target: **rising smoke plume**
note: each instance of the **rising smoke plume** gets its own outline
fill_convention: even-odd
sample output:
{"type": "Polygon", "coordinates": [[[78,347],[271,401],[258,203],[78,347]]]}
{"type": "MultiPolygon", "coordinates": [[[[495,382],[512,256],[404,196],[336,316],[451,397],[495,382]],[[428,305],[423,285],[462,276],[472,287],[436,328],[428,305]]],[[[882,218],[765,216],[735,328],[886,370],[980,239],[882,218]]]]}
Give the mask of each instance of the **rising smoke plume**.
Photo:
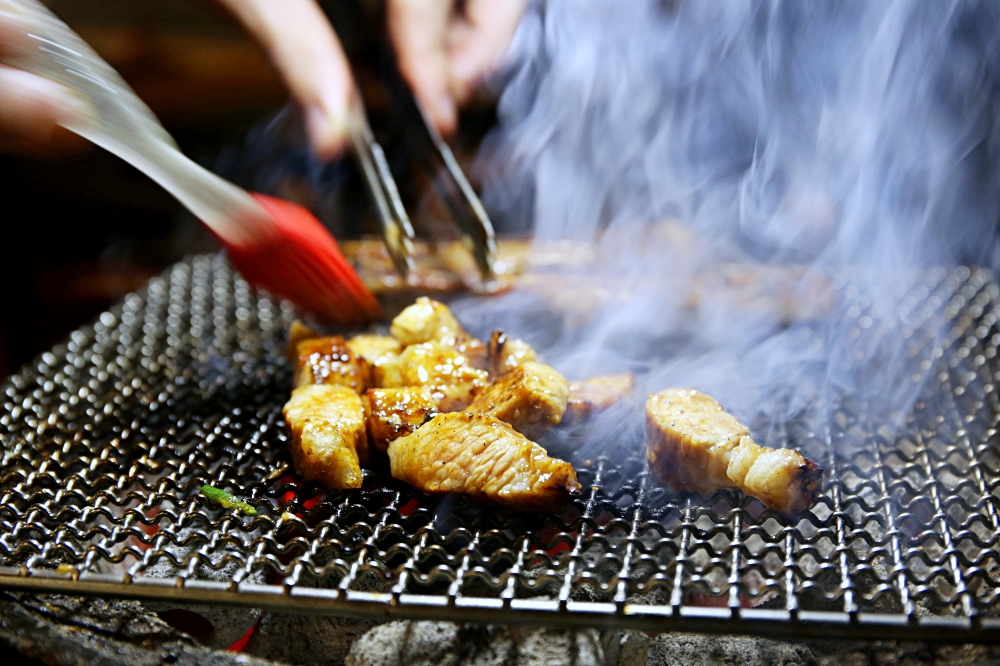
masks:
{"type": "MultiPolygon", "coordinates": [[[[922,387],[941,321],[918,314],[904,294],[930,267],[999,264],[995,233],[1000,207],[997,121],[1000,5],[962,2],[668,2],[653,0],[552,1],[534,4],[515,37],[499,107],[500,126],[487,140],[480,163],[485,201],[502,230],[532,231],[538,244],[559,239],[599,240],[596,261],[553,277],[547,295],[525,287],[493,301],[470,299],[456,306],[461,319],[481,333],[499,326],[534,343],[554,366],[574,377],[625,370],[638,372],[641,395],[670,386],[692,386],[711,393],[753,425],[758,439],[781,446],[781,423],[804,413],[814,428],[824,428],[838,395],[857,397],[877,423],[900,424],[922,387]],[[799,304],[790,316],[740,292],[721,297],[705,277],[720,265],[798,267],[780,277],[799,304]]],[[[641,440],[641,405],[610,416],[586,438],[589,449],[606,450],[608,442],[641,440]]]]}

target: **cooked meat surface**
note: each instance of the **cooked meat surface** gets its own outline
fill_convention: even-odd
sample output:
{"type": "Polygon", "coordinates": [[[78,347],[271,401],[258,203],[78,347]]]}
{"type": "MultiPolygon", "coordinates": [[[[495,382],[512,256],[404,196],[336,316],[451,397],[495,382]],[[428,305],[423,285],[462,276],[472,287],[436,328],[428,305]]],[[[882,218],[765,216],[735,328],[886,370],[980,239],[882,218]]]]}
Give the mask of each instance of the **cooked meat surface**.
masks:
{"type": "Polygon", "coordinates": [[[569,396],[563,422],[567,424],[580,422],[625,400],[630,394],[634,385],[634,376],[631,372],[611,375],[594,377],[569,383],[569,396]]]}
{"type": "Polygon", "coordinates": [[[391,336],[363,334],[347,340],[347,346],[356,357],[363,359],[370,369],[370,379],[369,386],[382,386],[383,366],[396,360],[402,348],[398,340],[391,336]]]}
{"type": "Polygon", "coordinates": [[[471,402],[474,396],[488,384],[488,376],[485,371],[472,367],[464,356],[451,347],[435,342],[409,345],[396,359],[384,364],[380,370],[381,386],[388,388],[410,386],[426,387],[431,389],[440,411],[445,412],[462,409],[471,402]]]}
{"type": "Polygon", "coordinates": [[[508,423],[516,430],[530,439],[536,439],[551,427],[560,423],[566,408],[570,385],[565,378],[551,367],[531,361],[523,363],[494,381],[468,405],[467,411],[488,414],[508,423]]]}
{"type": "Polygon", "coordinates": [[[456,341],[453,346],[459,353],[465,356],[471,366],[480,370],[488,371],[488,345],[479,339],[471,337],[466,337],[456,341]]]}
{"type": "Polygon", "coordinates": [[[561,511],[569,494],[579,489],[575,472],[569,463],[549,457],[544,449],[517,432],[508,424],[488,415],[457,412],[438,415],[412,433],[391,442],[388,448],[392,476],[428,493],[436,494],[453,493],[468,495],[481,502],[526,511],[561,511]]]}
{"type": "Polygon", "coordinates": [[[318,332],[299,320],[294,320],[291,325],[289,331],[289,340],[286,349],[286,356],[293,365],[297,362],[297,346],[299,342],[314,338],[322,337],[322,334],[318,332]]]}
{"type": "Polygon", "coordinates": [[[373,366],[379,365],[399,354],[402,350],[402,346],[396,338],[389,336],[366,334],[360,334],[346,341],[348,348],[354,355],[363,359],[373,366]]]}
{"type": "Polygon", "coordinates": [[[796,451],[787,449],[777,450],[758,446],[751,437],[748,428],[727,412],[710,396],[692,389],[670,389],[650,395],[646,407],[647,458],[657,476],[678,491],[706,493],[722,487],[735,487],[760,500],[768,507],[784,513],[794,513],[810,507],[818,489],[822,471],[816,464],[796,451]]]}
{"type": "Polygon", "coordinates": [[[369,441],[372,447],[381,452],[385,452],[390,442],[400,437],[410,434],[430,416],[437,413],[437,408],[431,389],[419,387],[404,387],[400,388],[384,388],[368,389],[363,396],[369,441]]]}
{"type": "Polygon", "coordinates": [[[488,367],[491,377],[496,378],[515,368],[522,363],[536,360],[536,355],[532,347],[522,340],[510,337],[501,330],[494,330],[488,345],[488,367]]]}
{"type": "Polygon", "coordinates": [[[361,397],[350,388],[333,384],[313,384],[296,388],[282,411],[292,434],[291,449],[293,462],[297,473],[309,480],[315,480],[331,490],[358,488],[362,485],[361,465],[368,461],[368,448],[363,407],[361,397]]]}
{"type": "Polygon", "coordinates": [[[361,358],[352,353],[343,337],[338,335],[304,340],[298,343],[295,369],[294,386],[298,387],[310,384],[335,384],[345,386],[360,394],[371,384],[371,375],[370,366],[361,358]]]}
{"type": "Polygon", "coordinates": [[[432,342],[436,342],[446,345],[453,345],[458,341],[469,337],[449,310],[444,304],[422,296],[412,305],[404,309],[391,323],[391,333],[404,346],[432,342]]]}

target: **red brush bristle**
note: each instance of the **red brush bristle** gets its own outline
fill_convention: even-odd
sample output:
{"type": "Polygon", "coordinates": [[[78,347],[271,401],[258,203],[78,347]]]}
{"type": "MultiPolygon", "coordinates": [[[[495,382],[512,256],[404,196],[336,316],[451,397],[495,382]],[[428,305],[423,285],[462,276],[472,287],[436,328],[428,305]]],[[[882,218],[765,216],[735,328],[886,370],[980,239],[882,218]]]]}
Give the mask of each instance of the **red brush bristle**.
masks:
{"type": "Polygon", "coordinates": [[[322,317],[344,325],[357,325],[378,317],[381,310],[376,299],[344,257],[332,236],[308,210],[294,203],[259,194],[252,195],[270,215],[274,222],[273,236],[267,243],[251,246],[238,246],[227,244],[227,250],[234,265],[248,281],[290,300],[322,317]]]}

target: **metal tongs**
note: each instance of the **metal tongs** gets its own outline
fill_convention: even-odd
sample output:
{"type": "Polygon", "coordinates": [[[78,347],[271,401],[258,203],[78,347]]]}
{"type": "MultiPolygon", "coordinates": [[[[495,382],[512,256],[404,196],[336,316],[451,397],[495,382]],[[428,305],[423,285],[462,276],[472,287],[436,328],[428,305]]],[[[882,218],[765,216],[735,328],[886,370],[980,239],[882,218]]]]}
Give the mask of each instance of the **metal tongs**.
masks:
{"type": "MultiPolygon", "coordinates": [[[[494,277],[496,246],[493,226],[481,202],[462,171],[450,148],[420,108],[409,89],[398,81],[392,81],[398,103],[402,105],[412,140],[417,144],[422,158],[421,163],[430,175],[436,191],[446,205],[466,245],[472,253],[483,279],[494,277]]],[[[376,208],[388,252],[400,274],[405,277],[413,267],[413,252],[414,230],[400,197],[383,149],[374,137],[362,101],[356,97],[350,124],[350,137],[365,181],[376,208]]]]}

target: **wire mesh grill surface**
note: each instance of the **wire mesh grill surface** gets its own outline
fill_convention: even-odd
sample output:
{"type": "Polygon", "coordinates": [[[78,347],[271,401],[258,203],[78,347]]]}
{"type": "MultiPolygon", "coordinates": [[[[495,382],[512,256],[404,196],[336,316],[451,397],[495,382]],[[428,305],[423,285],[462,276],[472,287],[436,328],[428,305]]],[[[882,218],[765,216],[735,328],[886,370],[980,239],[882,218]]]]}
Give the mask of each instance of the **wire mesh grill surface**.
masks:
{"type": "MultiPolygon", "coordinates": [[[[320,613],[690,630],[962,640],[996,639],[1000,588],[1000,448],[997,443],[998,289],[990,273],[966,269],[928,274],[911,292],[907,306],[915,318],[946,317],[945,339],[930,340],[933,376],[901,435],[888,435],[847,400],[833,408],[831,432],[811,432],[785,423],[789,441],[826,467],[820,499],[810,511],[791,520],[766,510],[756,501],[727,490],[705,497],[678,496],[654,482],[642,458],[574,460],[585,492],[562,516],[507,515],[450,499],[445,506],[375,473],[362,490],[333,495],[297,481],[291,470],[280,409],[288,394],[291,370],[282,354],[291,308],[253,292],[219,257],[198,257],[178,265],[6,383],[0,420],[0,586],[14,589],[184,600],[320,613]],[[221,507],[198,492],[204,483],[230,490],[256,506],[256,516],[221,507]]],[[[853,311],[864,328],[864,299],[853,311]]]]}

